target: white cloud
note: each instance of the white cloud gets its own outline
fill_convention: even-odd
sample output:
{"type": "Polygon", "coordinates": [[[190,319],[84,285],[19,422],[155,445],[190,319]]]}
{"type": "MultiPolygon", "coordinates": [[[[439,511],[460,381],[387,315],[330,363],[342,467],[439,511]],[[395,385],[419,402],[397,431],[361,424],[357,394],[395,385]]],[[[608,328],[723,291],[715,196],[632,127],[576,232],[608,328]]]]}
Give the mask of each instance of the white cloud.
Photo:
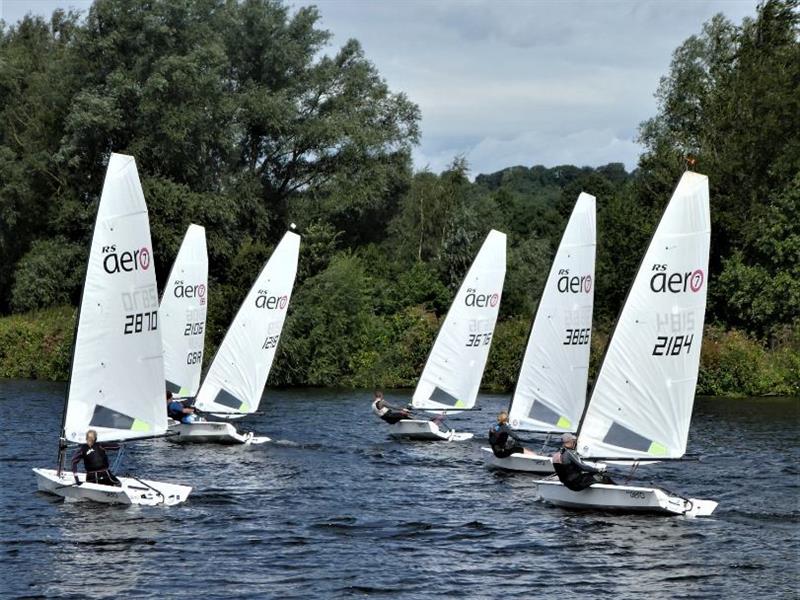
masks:
{"type": "Polygon", "coordinates": [[[320,1],[323,26],[334,32],[334,45],[352,37],[361,40],[367,54],[394,90],[402,90],[420,106],[422,114],[422,144],[414,153],[415,166],[441,170],[458,154],[467,155],[474,173],[488,172],[516,164],[572,164],[593,166],[622,161],[629,169],[635,167],[640,149],[634,141],[639,124],[655,114],[657,107],[653,96],[661,77],[667,73],[673,50],[688,37],[701,31],[703,23],[720,11],[736,23],[755,12],[756,0],[590,1],[396,0],[377,2],[320,1]]]}
{"type": "MultiPolygon", "coordinates": [[[[573,164],[594,166],[621,161],[630,169],[635,166],[640,148],[633,142],[640,122],[656,114],[654,95],[660,78],[668,72],[672,51],[689,36],[700,32],[704,22],[720,11],[736,23],[755,12],[756,0],[610,0],[602,1],[508,0],[318,0],[323,26],[334,33],[332,51],[350,37],[358,39],[393,90],[406,92],[422,111],[422,141],[414,153],[415,166],[441,170],[459,153],[467,156],[475,173],[485,173],[516,164],[573,164]]],[[[56,7],[88,8],[89,0],[0,0],[0,17],[12,22],[30,11],[47,15],[56,7]]],[[[311,2],[290,0],[295,7],[311,2]]]]}

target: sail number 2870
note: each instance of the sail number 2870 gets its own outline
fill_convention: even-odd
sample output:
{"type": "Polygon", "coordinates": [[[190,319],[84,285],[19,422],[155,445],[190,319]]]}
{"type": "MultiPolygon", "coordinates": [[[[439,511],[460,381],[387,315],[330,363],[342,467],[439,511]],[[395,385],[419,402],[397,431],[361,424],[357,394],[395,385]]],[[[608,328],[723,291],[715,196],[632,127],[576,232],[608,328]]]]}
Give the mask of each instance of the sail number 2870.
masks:
{"type": "Polygon", "coordinates": [[[158,320],[157,310],[150,312],[146,312],[129,314],[125,315],[124,335],[139,333],[143,331],[152,331],[157,330],[158,320]]]}

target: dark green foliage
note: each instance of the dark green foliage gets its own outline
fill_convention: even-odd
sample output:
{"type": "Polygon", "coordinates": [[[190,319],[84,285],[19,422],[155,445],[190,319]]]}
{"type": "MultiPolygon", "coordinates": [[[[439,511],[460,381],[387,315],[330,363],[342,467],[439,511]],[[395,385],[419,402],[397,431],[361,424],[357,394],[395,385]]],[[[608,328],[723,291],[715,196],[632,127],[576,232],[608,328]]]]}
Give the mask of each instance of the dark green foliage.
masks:
{"type": "Polygon", "coordinates": [[[11,302],[15,311],[20,312],[30,311],[46,307],[69,303],[76,304],[79,298],[75,290],[80,290],[83,283],[86,262],[88,254],[85,248],[61,238],[34,241],[31,248],[19,262],[16,270],[11,302]]]}
{"type": "MultiPolygon", "coordinates": [[[[466,159],[458,156],[443,173],[412,172],[411,151],[419,136],[419,110],[404,94],[390,90],[355,39],[331,48],[331,34],[319,28],[319,11],[274,0],[97,0],[84,19],[57,10],[50,20],[32,17],[0,30],[0,313],[29,311],[77,302],[108,154],[113,151],[135,154],[148,205],[158,278],[163,283],[188,224],[195,222],[206,227],[210,262],[210,289],[206,356],[209,360],[256,275],[291,222],[302,236],[298,279],[270,383],[292,385],[413,386],[455,292],[487,233],[494,228],[508,233],[507,273],[500,315],[484,383],[495,390],[513,388],[530,324],[564,226],[581,190],[596,195],[598,232],[592,373],[658,219],[691,155],[711,182],[713,230],[708,320],[712,324],[698,389],[710,393],[797,393],[800,320],[800,21],[797,0],[769,0],[739,26],[717,15],[675,51],[671,67],[658,89],[659,113],[640,127],[646,150],[633,174],[617,162],[596,168],[572,166],[515,166],[470,180],[466,159]]],[[[64,377],[71,336],[63,335],[72,314],[60,309],[0,320],[0,375],[64,377]]]]}
{"type": "Polygon", "coordinates": [[[712,253],[710,287],[710,310],[712,318],[768,336],[776,328],[788,325],[800,314],[790,288],[797,286],[797,277],[788,271],[796,261],[768,258],[757,249],[781,243],[775,236],[792,232],[777,231],[777,220],[789,220],[797,232],[797,176],[800,171],[800,3],[796,0],[768,0],[760,4],[755,19],[747,19],[738,27],[719,15],[706,23],[701,34],[689,38],[675,51],[669,75],[663,78],[657,94],[660,105],[659,114],[642,125],[641,138],[648,148],[640,163],[639,199],[659,198],[673,183],[685,166],[685,156],[695,156],[698,170],[710,177],[712,206],[712,253]],[[754,298],[762,294],[760,278],[779,277],[774,290],[765,290],[765,299],[754,298]],[[785,300],[777,302],[775,296],[787,293],[785,300]]]}

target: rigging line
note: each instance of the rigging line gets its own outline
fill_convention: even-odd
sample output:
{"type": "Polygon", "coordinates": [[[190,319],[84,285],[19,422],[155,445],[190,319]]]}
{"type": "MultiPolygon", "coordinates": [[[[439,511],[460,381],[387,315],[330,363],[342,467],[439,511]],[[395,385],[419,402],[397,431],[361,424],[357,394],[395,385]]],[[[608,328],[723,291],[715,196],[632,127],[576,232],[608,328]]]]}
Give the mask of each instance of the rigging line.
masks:
{"type": "Polygon", "coordinates": [[[157,493],[162,499],[162,503],[166,505],[166,497],[161,491],[142,480],[128,473],[129,478],[133,479],[143,485],[157,493]]]}
{"type": "Polygon", "coordinates": [[[124,453],[125,445],[120,445],[119,451],[118,451],[111,468],[111,471],[115,473],[118,469],[121,464],[124,453]]]}

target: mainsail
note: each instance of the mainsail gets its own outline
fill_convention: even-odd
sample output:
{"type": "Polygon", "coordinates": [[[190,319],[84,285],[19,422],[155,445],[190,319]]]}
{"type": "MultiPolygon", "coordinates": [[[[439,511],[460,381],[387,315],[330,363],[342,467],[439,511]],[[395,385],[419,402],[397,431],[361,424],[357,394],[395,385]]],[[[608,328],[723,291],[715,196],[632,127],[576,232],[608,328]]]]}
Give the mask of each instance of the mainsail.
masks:
{"type": "Polygon", "coordinates": [[[299,254],[300,236],[292,232],[287,232],[258,276],[229,328],[207,373],[197,397],[196,406],[204,411],[239,416],[254,412],[258,408],[280,337],[295,279],[299,254]]]}
{"type": "Polygon", "coordinates": [[[581,192],[565,230],[545,285],[536,313],[509,412],[510,425],[515,429],[531,431],[575,431],[586,401],[594,293],[596,233],[595,197],[581,192]]]}
{"type": "Polygon", "coordinates": [[[208,296],[208,260],[204,227],[191,224],[186,233],[174,263],[162,295],[160,312],[164,354],[164,366],[167,390],[181,397],[192,397],[196,395],[200,385],[208,296]]]}
{"type": "Polygon", "coordinates": [[[415,408],[434,410],[468,409],[474,406],[488,355],[498,314],[506,269],[506,234],[493,230],[488,235],[467,274],[442,325],[414,393],[412,403],[415,408]]]}
{"type": "Polygon", "coordinates": [[[96,429],[99,440],[119,440],[163,434],[167,427],[164,394],[164,376],[161,339],[158,316],[158,296],[147,210],[134,159],[130,156],[111,154],[96,219],[79,315],[64,425],[64,438],[70,442],[82,442],[88,429],[96,429]]]}
{"type": "Polygon", "coordinates": [[[652,458],[679,458],[685,453],[698,373],[706,300],[710,236],[709,191],[707,177],[687,171],[682,177],[657,227],[622,310],[605,355],[578,436],[578,448],[583,455],[590,457],[652,458]]]}

